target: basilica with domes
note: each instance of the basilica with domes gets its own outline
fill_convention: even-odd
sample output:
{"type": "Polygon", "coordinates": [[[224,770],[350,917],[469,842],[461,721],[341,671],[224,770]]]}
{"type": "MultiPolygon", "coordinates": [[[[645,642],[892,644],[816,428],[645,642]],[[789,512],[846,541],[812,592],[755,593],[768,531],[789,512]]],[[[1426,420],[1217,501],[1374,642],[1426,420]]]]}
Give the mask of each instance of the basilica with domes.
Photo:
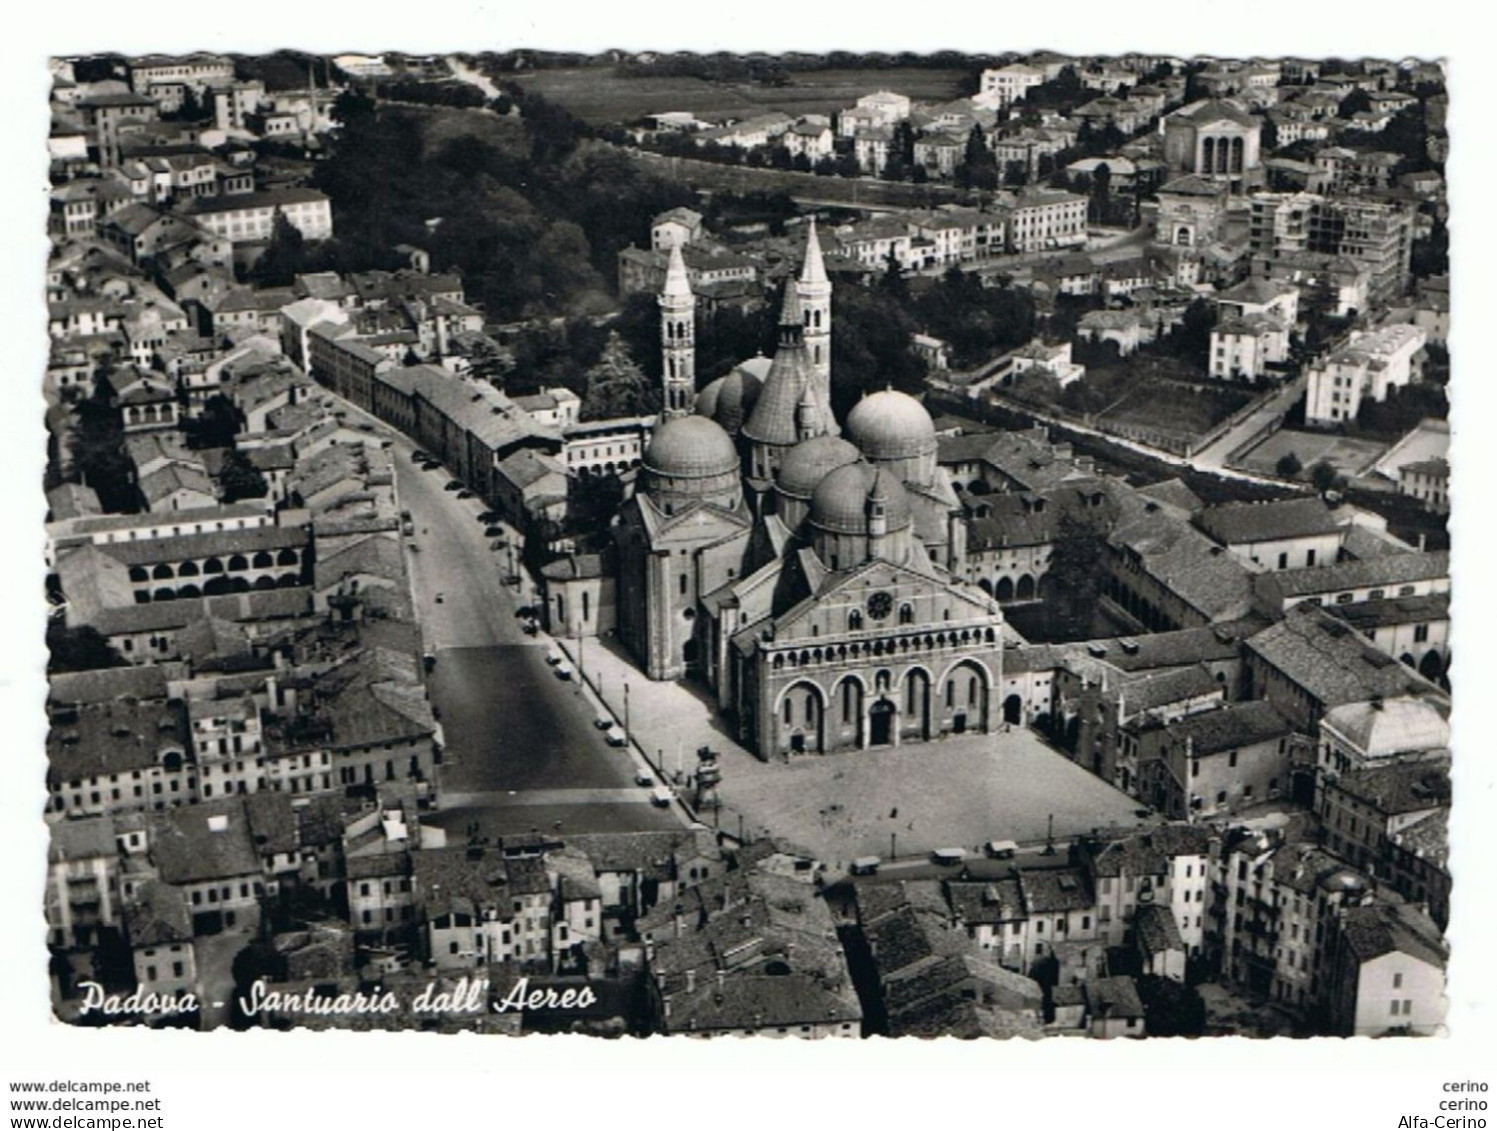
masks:
{"type": "Polygon", "coordinates": [[[694,367],[695,302],[679,247],[673,249],[660,297],[665,412],[645,452],[637,484],[616,521],[618,628],[623,640],[652,680],[691,676],[706,682],[743,743],[767,757],[905,744],[993,728],[1003,646],[1003,615],[993,597],[960,579],[966,528],[960,501],[937,461],[937,437],[931,418],[919,400],[891,389],[865,396],[839,424],[831,410],[831,292],[812,222],[801,275],[785,285],[774,358],[754,357],[696,393],[694,367]]]}

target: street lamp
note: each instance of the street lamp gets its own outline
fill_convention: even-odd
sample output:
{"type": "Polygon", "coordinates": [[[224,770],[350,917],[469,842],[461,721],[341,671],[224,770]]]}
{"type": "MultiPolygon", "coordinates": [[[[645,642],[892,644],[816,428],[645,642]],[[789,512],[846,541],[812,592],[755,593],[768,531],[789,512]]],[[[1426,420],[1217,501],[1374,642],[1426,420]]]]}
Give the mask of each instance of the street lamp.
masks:
{"type": "Polygon", "coordinates": [[[629,686],[626,679],[623,684],[624,700],[624,712],[625,734],[631,733],[630,726],[629,701],[629,686]]]}

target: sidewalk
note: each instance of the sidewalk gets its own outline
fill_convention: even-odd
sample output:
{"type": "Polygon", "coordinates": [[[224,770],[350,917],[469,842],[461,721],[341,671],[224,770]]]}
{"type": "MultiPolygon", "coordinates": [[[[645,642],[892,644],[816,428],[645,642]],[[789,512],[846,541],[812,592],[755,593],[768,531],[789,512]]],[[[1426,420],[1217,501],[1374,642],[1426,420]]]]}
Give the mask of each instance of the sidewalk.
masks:
{"type": "Polygon", "coordinates": [[[698,749],[706,745],[718,753],[725,780],[742,777],[753,768],[772,770],[734,740],[719,718],[706,690],[673,681],[651,681],[639,670],[616,639],[602,640],[591,636],[584,641],[557,638],[555,642],[577,670],[593,699],[602,703],[629,735],[631,749],[662,784],[682,783],[676,791],[691,819],[714,823],[728,833],[750,837],[766,834],[768,830],[725,802],[719,811],[694,812],[694,792],[683,787],[686,780],[696,769],[698,749]]]}

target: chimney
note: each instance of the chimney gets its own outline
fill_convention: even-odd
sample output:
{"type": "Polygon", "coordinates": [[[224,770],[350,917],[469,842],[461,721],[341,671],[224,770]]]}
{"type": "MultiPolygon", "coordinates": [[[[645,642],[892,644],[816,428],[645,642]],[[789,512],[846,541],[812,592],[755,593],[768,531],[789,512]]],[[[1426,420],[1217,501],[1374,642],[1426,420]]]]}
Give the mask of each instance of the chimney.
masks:
{"type": "Polygon", "coordinates": [[[687,993],[694,993],[696,986],[696,973],[695,969],[689,969],[685,971],[686,989],[687,993]]]}
{"type": "Polygon", "coordinates": [[[725,971],[719,968],[716,972],[717,985],[719,990],[723,989],[725,984],[725,971]]]}

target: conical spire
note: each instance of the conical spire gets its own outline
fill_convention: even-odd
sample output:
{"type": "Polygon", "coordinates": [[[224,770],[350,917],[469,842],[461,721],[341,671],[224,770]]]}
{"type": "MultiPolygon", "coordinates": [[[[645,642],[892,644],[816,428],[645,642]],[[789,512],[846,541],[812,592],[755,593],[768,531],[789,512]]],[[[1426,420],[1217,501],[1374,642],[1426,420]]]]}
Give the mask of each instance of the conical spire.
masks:
{"type": "Polygon", "coordinates": [[[784,295],[778,325],[782,328],[793,326],[803,329],[804,319],[802,303],[799,293],[796,287],[787,283],[784,289],[784,295]]]}
{"type": "Polygon", "coordinates": [[[806,251],[800,281],[806,284],[823,284],[828,282],[820,246],[817,237],[815,220],[814,216],[809,219],[806,251]]]}
{"type": "Polygon", "coordinates": [[[692,292],[687,271],[679,244],[672,244],[664,286],[662,294],[666,297],[691,297],[692,292]]]}

